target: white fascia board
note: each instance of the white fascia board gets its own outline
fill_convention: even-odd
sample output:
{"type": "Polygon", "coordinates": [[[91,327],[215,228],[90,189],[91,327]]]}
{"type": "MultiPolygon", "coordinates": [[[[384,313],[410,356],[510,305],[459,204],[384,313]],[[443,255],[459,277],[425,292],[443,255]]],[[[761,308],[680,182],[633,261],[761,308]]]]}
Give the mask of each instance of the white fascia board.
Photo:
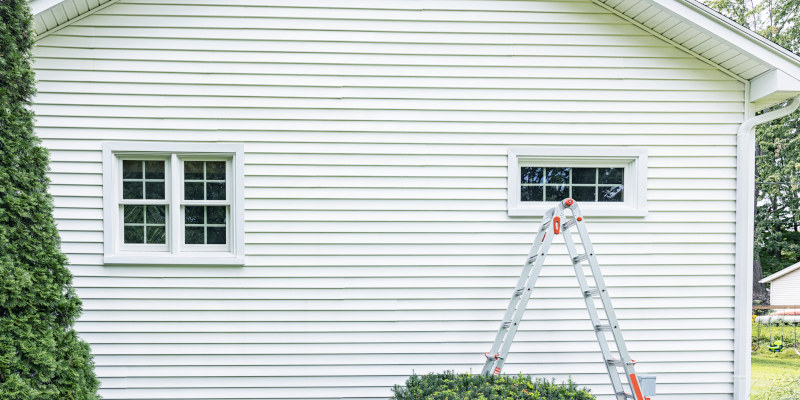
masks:
{"type": "Polygon", "coordinates": [[[790,76],[800,80],[800,57],[770,41],[739,25],[698,2],[693,0],[646,0],[652,4],[674,14],[679,18],[694,26],[699,30],[705,32],[734,47],[751,57],[783,71],[790,76]]]}
{"type": "Polygon", "coordinates": [[[756,109],[762,109],[771,106],[788,98],[795,97],[800,94],[800,80],[779,69],[775,69],[770,71],[766,72],[751,80],[751,84],[749,97],[749,101],[754,104],[756,109]]]}
{"type": "Polygon", "coordinates": [[[800,269],[800,261],[775,273],[759,281],[759,283],[768,283],[774,280],[790,273],[796,270],[800,269]]]}

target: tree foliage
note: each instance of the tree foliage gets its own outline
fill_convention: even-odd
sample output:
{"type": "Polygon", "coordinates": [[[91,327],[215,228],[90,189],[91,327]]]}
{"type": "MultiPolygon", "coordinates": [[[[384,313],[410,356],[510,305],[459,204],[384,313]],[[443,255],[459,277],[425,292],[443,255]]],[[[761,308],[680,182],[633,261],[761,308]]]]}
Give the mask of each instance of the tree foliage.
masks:
{"type": "MultiPolygon", "coordinates": [[[[758,280],[800,260],[800,172],[800,112],[758,127],[756,133],[756,178],[755,255],[754,298],[765,301],[763,285],[758,284],[758,280]]],[[[800,0],[764,0],[759,2],[747,0],[708,0],[706,4],[737,22],[794,53],[800,54],[800,0]]],[[[775,107],[784,107],[784,103],[775,107]]]]}
{"type": "Polygon", "coordinates": [[[93,363],[88,345],[79,339],[72,327],[81,310],[81,304],[71,286],[72,277],[65,265],[66,259],[59,249],[59,238],[52,214],[52,200],[48,192],[48,154],[34,134],[31,100],[35,90],[30,51],[33,44],[30,13],[27,0],[0,0],[0,400],[84,400],[97,399],[98,382],[93,373],[93,363]]]}

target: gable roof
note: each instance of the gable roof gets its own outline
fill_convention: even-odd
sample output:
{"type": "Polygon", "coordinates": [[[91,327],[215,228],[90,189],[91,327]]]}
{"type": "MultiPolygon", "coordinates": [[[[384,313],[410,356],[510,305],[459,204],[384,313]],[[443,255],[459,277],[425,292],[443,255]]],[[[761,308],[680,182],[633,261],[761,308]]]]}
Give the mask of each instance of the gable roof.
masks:
{"type": "Polygon", "coordinates": [[[759,283],[768,283],[788,274],[792,272],[800,269],[800,261],[775,273],[759,281],[759,283]]]}
{"type": "MultiPolygon", "coordinates": [[[[734,22],[695,0],[589,0],[596,4],[719,69],[741,82],[751,82],[749,100],[757,110],[765,108],[792,97],[800,95],[800,57],[734,22]]],[[[115,3],[120,0],[31,0],[30,4],[34,18],[34,30],[40,38],[115,3]]]]}

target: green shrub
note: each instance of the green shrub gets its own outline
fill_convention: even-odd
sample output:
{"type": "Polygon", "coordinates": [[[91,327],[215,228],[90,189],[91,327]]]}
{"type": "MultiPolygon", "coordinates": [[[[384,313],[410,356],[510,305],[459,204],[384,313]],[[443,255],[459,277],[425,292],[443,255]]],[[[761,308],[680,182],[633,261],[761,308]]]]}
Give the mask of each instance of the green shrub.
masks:
{"type": "Polygon", "coordinates": [[[564,384],[557,384],[553,381],[541,379],[532,380],[528,375],[502,375],[498,377],[492,376],[465,374],[457,374],[452,371],[445,371],[444,373],[432,374],[421,376],[414,374],[406,381],[405,386],[395,385],[393,389],[393,400],[544,400],[591,400],[596,398],[586,389],[580,389],[571,380],[564,384]]]}
{"type": "Polygon", "coordinates": [[[1,0],[0,5],[0,400],[97,400],[98,381],[94,375],[92,357],[87,344],[79,339],[72,327],[81,310],[81,304],[71,286],[72,277],[65,265],[67,260],[60,250],[59,236],[52,214],[52,200],[48,192],[48,154],[34,134],[31,101],[34,91],[34,78],[31,66],[31,51],[33,36],[28,0],[1,0]]]}

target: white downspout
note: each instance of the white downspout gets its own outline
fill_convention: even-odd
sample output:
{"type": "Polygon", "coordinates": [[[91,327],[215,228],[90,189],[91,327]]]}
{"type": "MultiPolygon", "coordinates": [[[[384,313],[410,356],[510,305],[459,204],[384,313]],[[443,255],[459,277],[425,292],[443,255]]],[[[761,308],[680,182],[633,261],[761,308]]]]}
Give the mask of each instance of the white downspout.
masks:
{"type": "Polygon", "coordinates": [[[740,125],[737,135],[737,181],[736,190],[735,301],[734,362],[734,400],[749,400],[750,385],[751,319],[753,274],[752,267],[753,255],[754,215],[755,137],[755,126],[789,115],[800,107],[800,96],[796,96],[786,107],[749,118],[740,125]]]}

